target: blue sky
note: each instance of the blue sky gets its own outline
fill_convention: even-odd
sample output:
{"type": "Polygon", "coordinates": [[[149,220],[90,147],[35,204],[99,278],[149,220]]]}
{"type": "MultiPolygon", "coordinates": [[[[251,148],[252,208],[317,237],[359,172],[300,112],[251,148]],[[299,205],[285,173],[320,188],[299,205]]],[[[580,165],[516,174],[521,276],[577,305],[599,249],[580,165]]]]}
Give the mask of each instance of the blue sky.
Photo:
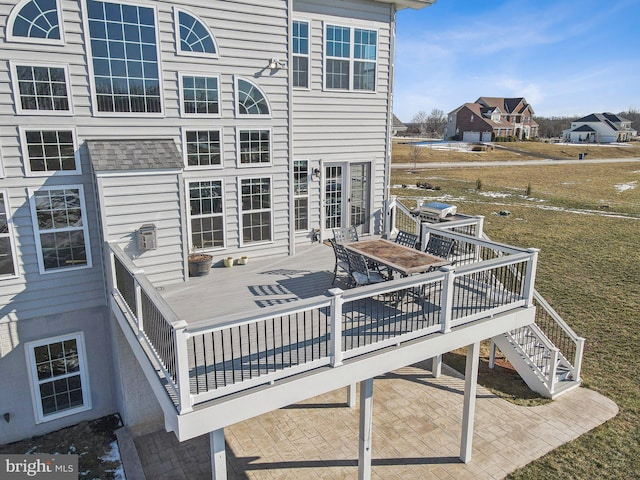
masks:
{"type": "Polygon", "coordinates": [[[435,108],[448,112],[467,102],[472,102],[481,96],[508,97],[525,97],[538,116],[580,116],[595,112],[617,112],[640,108],[640,0],[437,0],[435,4],[421,10],[406,9],[398,12],[394,97],[394,113],[406,123],[420,110],[430,113],[435,108]]]}

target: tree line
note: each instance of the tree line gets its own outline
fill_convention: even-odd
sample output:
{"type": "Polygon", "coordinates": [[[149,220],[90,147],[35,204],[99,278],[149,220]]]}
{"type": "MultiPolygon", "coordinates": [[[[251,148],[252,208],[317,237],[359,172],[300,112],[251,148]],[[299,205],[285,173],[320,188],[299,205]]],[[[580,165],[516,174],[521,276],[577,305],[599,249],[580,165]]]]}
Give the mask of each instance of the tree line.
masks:
{"type": "MultiPolygon", "coordinates": [[[[410,123],[406,123],[407,129],[405,134],[412,136],[426,136],[434,138],[443,138],[447,117],[443,111],[439,109],[434,109],[428,114],[422,110],[415,114],[410,123]]],[[[539,138],[556,138],[562,136],[562,131],[571,127],[571,123],[583,116],[554,116],[550,117],[534,116],[533,118],[539,124],[538,132],[539,138]]],[[[633,129],[640,131],[640,111],[636,108],[630,108],[626,111],[620,112],[617,115],[631,121],[633,129]]]]}

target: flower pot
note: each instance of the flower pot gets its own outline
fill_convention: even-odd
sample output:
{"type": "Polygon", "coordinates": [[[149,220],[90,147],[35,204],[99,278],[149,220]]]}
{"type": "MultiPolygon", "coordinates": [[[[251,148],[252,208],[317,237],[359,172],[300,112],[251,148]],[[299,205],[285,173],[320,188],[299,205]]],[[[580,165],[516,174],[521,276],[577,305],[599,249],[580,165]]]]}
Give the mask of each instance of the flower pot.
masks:
{"type": "Polygon", "coordinates": [[[241,265],[246,265],[248,262],[248,256],[243,256],[238,259],[238,264],[241,265]]]}
{"type": "Polygon", "coordinates": [[[207,275],[210,272],[213,258],[211,255],[203,254],[191,254],[188,259],[189,275],[191,277],[195,277],[207,275]]]}
{"type": "Polygon", "coordinates": [[[234,263],[234,261],[233,257],[227,257],[223,259],[224,265],[226,267],[232,267],[234,263]]]}

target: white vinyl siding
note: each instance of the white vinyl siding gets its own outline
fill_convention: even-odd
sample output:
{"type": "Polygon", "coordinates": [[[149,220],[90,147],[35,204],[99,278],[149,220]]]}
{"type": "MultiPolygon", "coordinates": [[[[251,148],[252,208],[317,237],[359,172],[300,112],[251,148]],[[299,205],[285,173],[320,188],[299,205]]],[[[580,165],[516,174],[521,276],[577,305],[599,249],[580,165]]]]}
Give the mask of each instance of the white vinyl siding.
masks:
{"type": "Polygon", "coordinates": [[[88,378],[85,358],[84,337],[82,333],[78,333],[71,335],[51,338],[25,344],[27,359],[32,386],[33,400],[37,423],[48,421],[90,409],[91,403],[88,378]]]}
{"type": "Polygon", "coordinates": [[[82,268],[92,267],[89,242],[88,226],[85,215],[86,210],[84,198],[84,191],[81,185],[75,186],[45,187],[30,192],[30,201],[40,269],[40,273],[47,273],[82,268]]]}

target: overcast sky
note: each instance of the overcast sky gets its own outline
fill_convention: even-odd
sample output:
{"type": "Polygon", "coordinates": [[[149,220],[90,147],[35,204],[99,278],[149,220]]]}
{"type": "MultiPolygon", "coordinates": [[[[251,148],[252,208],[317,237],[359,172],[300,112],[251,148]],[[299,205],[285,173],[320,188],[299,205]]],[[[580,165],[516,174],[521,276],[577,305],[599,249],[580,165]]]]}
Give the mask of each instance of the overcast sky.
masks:
{"type": "Polygon", "coordinates": [[[448,113],[466,102],[473,102],[480,96],[505,97],[525,97],[539,116],[581,116],[593,113],[626,111],[630,108],[640,109],[640,0],[437,0],[435,4],[421,10],[406,9],[398,12],[394,98],[394,113],[406,123],[420,110],[430,113],[434,108],[448,113]]]}

